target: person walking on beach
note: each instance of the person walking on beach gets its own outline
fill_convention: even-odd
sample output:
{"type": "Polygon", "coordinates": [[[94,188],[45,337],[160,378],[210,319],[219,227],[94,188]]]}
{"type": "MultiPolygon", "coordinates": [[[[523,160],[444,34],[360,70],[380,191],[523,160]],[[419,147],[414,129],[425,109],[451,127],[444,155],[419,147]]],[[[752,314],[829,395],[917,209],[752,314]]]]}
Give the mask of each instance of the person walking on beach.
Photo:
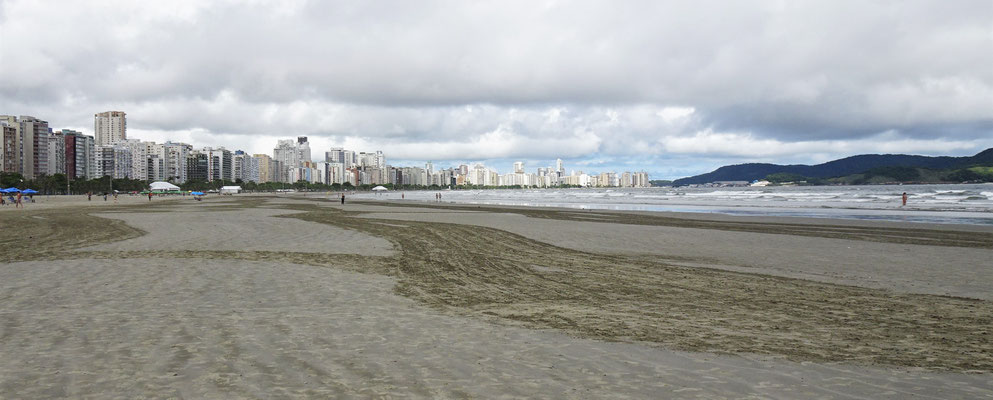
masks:
{"type": "Polygon", "coordinates": [[[15,208],[18,208],[23,206],[22,203],[22,193],[20,192],[16,193],[15,208]]]}
{"type": "Polygon", "coordinates": [[[152,192],[149,192],[148,195],[148,200],[151,201],[153,196],[152,192]]]}
{"type": "Polygon", "coordinates": [[[87,200],[91,202],[92,192],[87,192],[87,200]]]}
{"type": "Polygon", "coordinates": [[[108,193],[105,192],[103,196],[105,202],[107,201],[108,197],[108,193]]]}
{"type": "Polygon", "coordinates": [[[341,204],[344,205],[345,203],[345,195],[343,192],[341,195],[341,204]]]}
{"type": "Polygon", "coordinates": [[[906,192],[905,191],[902,195],[902,206],[906,206],[908,198],[908,196],[906,192]]]}

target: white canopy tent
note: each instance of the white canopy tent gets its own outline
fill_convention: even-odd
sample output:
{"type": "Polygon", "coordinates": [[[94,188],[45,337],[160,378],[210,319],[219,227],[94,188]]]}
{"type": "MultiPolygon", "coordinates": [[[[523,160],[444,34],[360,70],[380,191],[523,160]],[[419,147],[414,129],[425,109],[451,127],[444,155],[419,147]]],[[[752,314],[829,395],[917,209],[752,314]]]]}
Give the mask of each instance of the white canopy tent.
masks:
{"type": "Polygon", "coordinates": [[[153,191],[169,191],[180,190],[180,187],[167,182],[160,181],[150,183],[150,189],[153,191]]]}
{"type": "Polygon", "coordinates": [[[385,187],[381,186],[377,186],[371,189],[373,191],[384,191],[389,190],[385,187]]]}

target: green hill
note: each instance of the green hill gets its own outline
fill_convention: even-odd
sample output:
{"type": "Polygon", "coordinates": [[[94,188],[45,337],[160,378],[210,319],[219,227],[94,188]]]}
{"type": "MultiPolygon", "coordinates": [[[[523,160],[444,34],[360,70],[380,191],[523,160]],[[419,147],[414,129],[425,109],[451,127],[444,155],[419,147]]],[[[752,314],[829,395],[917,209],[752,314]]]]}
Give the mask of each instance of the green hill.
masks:
{"type": "Polygon", "coordinates": [[[817,183],[830,178],[838,178],[838,183],[846,183],[917,182],[948,182],[985,181],[989,175],[984,173],[993,165],[993,147],[970,157],[953,157],[945,156],[935,157],[915,155],[858,155],[815,165],[786,165],[754,163],[725,166],[709,173],[675,180],[672,185],[702,184],[718,181],[750,181],[775,177],[793,177],[792,181],[807,180],[817,183]],[[849,182],[841,177],[860,176],[851,178],[849,182]]]}

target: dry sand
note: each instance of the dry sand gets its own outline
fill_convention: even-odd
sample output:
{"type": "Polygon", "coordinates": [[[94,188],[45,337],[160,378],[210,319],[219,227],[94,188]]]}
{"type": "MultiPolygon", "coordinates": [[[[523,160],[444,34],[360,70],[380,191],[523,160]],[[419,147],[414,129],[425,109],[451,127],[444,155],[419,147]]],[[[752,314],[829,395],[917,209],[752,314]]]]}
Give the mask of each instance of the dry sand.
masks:
{"type": "Polygon", "coordinates": [[[173,251],[194,250],[242,251],[248,249],[255,251],[299,252],[387,256],[392,254],[392,244],[386,240],[351,230],[289,218],[278,218],[295,212],[283,210],[256,208],[234,210],[202,211],[207,204],[197,204],[197,211],[144,213],[137,212],[119,213],[95,213],[94,216],[122,221],[128,225],[149,233],[137,238],[79,249],[83,251],[124,251],[157,250],[173,251]]]}
{"type": "Polygon", "coordinates": [[[664,398],[690,397],[891,398],[911,397],[976,398],[993,394],[988,375],[935,373],[792,362],[753,356],[726,356],[655,349],[638,345],[578,339],[558,333],[496,326],[477,320],[444,315],[392,293],[393,279],[326,268],[279,263],[212,260],[131,259],[12,263],[0,270],[1,324],[0,398],[96,397],[103,398],[333,397],[337,396],[449,398],[455,397],[664,398]]]}
{"type": "MultiPolygon", "coordinates": [[[[868,257],[890,257],[887,246],[906,246],[918,256],[929,250],[989,251],[975,247],[881,243],[872,239],[856,240],[707,229],[667,228],[468,213],[429,212],[441,220],[470,225],[416,222],[429,213],[378,204],[383,224],[359,217],[363,204],[315,203],[301,196],[263,197],[236,196],[197,202],[122,205],[112,211],[61,207],[0,213],[0,398],[94,397],[99,398],[389,397],[700,398],[778,397],[783,398],[993,398],[993,342],[990,338],[991,302],[915,294],[916,290],[879,284],[906,273],[887,263],[876,266],[882,279],[864,282],[862,274],[847,277],[856,287],[676,265],[680,263],[731,267],[742,260],[706,251],[715,247],[742,248],[788,244],[814,246],[814,255],[793,261],[797,274],[829,282],[838,271],[819,273],[810,263],[831,267],[815,257],[839,250],[837,242],[853,244],[868,257]],[[371,242],[362,256],[340,254],[326,233],[350,232],[353,242],[371,242]],[[695,248],[618,254],[618,246],[647,235],[660,237],[644,244],[695,248]],[[242,241],[226,240],[177,228],[178,224],[209,224],[242,241]],[[594,239],[615,245],[584,243],[583,229],[595,229],[594,239]],[[275,229],[284,238],[252,241],[275,229]],[[482,227],[500,220],[507,220],[500,230],[482,227]],[[712,349],[725,355],[673,348],[712,349]]],[[[785,260],[767,262],[754,252],[744,256],[766,273],[790,277],[785,260]]],[[[988,271],[965,276],[988,286],[988,271]]],[[[937,287],[969,293],[969,289],[940,281],[937,287]]],[[[986,258],[961,258],[978,270],[986,258]]],[[[921,262],[908,271],[927,270],[921,262]]]]}

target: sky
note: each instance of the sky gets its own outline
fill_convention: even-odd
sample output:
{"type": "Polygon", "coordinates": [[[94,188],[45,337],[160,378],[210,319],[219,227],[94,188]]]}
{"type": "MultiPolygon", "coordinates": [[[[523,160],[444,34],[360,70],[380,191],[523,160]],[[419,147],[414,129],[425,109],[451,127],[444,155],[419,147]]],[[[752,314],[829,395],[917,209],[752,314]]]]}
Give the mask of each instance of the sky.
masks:
{"type": "Polygon", "coordinates": [[[671,179],[708,172],[723,165],[753,162],[812,164],[857,154],[888,153],[964,156],[993,147],[993,1],[660,1],[264,1],[42,1],[0,0],[0,114],[30,115],[47,120],[52,128],[93,132],[93,114],[114,109],[128,113],[128,137],[163,142],[168,140],[271,154],[277,140],[308,136],[315,159],[333,145],[357,151],[382,150],[392,166],[416,166],[432,160],[436,168],[479,162],[508,173],[514,161],[524,161],[529,172],[563,158],[567,172],[647,171],[653,179],[671,179]]]}

